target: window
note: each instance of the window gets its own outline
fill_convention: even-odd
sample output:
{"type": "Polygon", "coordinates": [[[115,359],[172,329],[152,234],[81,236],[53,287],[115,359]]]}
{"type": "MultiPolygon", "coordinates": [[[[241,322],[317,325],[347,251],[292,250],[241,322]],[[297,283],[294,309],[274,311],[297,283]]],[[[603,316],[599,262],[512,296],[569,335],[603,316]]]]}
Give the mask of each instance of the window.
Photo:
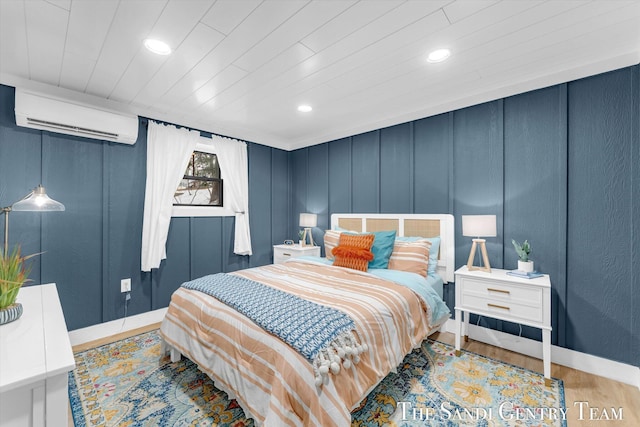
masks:
{"type": "Polygon", "coordinates": [[[174,195],[174,206],[208,206],[223,207],[223,180],[221,179],[220,168],[216,154],[200,151],[194,151],[192,154],[183,178],[174,195]]]}

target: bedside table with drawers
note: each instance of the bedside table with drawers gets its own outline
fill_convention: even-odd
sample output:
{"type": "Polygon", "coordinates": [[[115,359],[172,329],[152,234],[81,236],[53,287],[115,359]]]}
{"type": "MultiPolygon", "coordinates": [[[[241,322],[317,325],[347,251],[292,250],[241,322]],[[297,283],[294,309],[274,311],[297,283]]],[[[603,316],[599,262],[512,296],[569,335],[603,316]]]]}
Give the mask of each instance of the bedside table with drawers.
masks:
{"type": "Polygon", "coordinates": [[[456,355],[460,355],[461,335],[468,339],[469,313],[475,314],[534,327],[542,330],[543,360],[545,383],[550,386],[551,320],[551,288],[550,279],[548,275],[539,278],[529,279],[512,276],[507,274],[507,270],[491,268],[491,274],[483,271],[468,271],[467,267],[463,266],[455,272],[455,300],[456,334],[455,341],[456,355]]]}
{"type": "Polygon", "coordinates": [[[273,260],[274,264],[280,263],[284,262],[289,259],[304,256],[320,256],[320,246],[301,246],[298,244],[289,245],[282,244],[278,245],[273,245],[273,260]]]}

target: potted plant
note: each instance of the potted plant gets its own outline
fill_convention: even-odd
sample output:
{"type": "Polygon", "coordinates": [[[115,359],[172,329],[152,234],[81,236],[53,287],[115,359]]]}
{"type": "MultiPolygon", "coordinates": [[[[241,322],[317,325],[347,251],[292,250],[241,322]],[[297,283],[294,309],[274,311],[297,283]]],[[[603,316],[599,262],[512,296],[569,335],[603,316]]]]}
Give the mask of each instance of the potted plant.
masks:
{"type": "Polygon", "coordinates": [[[24,262],[37,254],[26,256],[21,255],[20,249],[17,245],[11,253],[7,252],[0,253],[0,325],[11,322],[19,318],[22,313],[22,305],[16,302],[19,290],[23,284],[29,281],[28,276],[32,268],[24,262]]]}
{"type": "Polygon", "coordinates": [[[531,252],[531,247],[527,239],[521,244],[516,241],[512,238],[512,243],[519,258],[518,263],[518,270],[525,272],[534,272],[534,263],[529,259],[529,255],[531,252]]]}

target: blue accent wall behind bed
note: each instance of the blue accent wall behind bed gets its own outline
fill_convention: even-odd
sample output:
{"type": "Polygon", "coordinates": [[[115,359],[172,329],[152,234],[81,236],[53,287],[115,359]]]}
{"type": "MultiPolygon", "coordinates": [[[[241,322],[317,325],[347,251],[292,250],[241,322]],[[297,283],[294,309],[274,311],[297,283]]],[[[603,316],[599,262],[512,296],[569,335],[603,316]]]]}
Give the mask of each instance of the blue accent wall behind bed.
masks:
{"type": "MultiPolygon", "coordinates": [[[[553,344],[640,367],[640,66],[635,66],[498,100],[306,148],[292,152],[293,190],[292,219],[300,212],[318,213],[318,228],[314,230],[315,241],[321,241],[323,229],[328,228],[331,212],[429,213],[453,213],[456,218],[456,267],[466,263],[472,240],[461,235],[461,214],[497,214],[498,237],[486,239],[492,267],[515,269],[517,259],[510,240],[530,240],[537,269],[552,275],[552,304],[553,344]]],[[[518,325],[482,317],[479,324],[518,335],[518,325]]],[[[454,305],[454,285],[445,286],[445,300],[451,309],[454,305]]],[[[522,335],[540,340],[540,330],[525,327],[522,335]]],[[[298,230],[294,219],[290,232],[298,230]]]]}

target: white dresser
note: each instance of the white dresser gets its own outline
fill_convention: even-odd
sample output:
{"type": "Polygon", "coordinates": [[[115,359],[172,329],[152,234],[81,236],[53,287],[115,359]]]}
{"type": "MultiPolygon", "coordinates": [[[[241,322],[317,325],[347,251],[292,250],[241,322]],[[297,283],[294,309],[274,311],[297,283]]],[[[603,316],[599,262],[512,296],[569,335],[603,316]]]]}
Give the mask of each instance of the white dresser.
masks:
{"type": "Polygon", "coordinates": [[[298,244],[289,245],[282,244],[278,245],[273,245],[273,260],[274,264],[285,262],[286,260],[297,257],[306,256],[320,256],[320,246],[301,246],[298,244]]]}
{"type": "Polygon", "coordinates": [[[545,383],[550,385],[551,315],[551,287],[549,275],[532,279],[521,278],[509,275],[506,270],[492,268],[490,273],[482,271],[468,271],[467,267],[463,266],[455,272],[455,282],[456,290],[455,300],[456,334],[455,344],[456,354],[460,355],[461,336],[468,337],[469,312],[489,317],[535,327],[542,330],[543,359],[545,383]]]}
{"type": "Polygon", "coordinates": [[[16,300],[23,305],[23,314],[19,319],[0,327],[0,427],[40,426],[55,427],[66,427],[68,423],[68,372],[75,368],[75,362],[64,317],[55,284],[22,287],[16,300]]]}

